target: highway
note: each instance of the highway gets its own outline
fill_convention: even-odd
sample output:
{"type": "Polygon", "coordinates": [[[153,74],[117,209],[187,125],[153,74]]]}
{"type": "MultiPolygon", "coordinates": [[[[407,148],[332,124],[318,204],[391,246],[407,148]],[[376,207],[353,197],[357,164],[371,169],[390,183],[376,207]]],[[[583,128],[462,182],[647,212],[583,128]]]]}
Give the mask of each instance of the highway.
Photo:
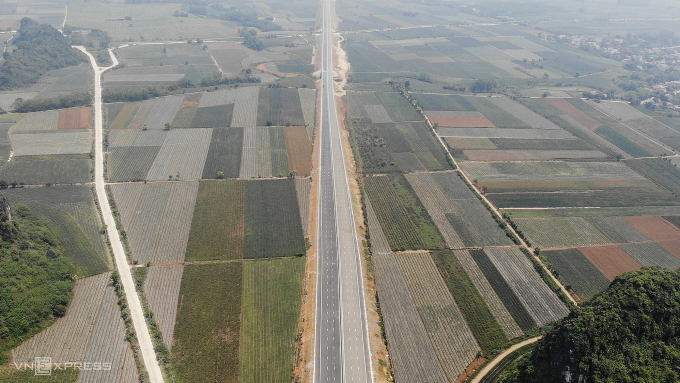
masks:
{"type": "Polygon", "coordinates": [[[322,95],[321,109],[319,189],[318,245],[314,380],[315,383],[337,382],[372,382],[373,378],[368,335],[361,260],[341,137],[335,101],[333,74],[333,37],[332,24],[333,12],[331,0],[322,0],[323,14],[323,31],[321,55],[322,63],[322,95]]]}

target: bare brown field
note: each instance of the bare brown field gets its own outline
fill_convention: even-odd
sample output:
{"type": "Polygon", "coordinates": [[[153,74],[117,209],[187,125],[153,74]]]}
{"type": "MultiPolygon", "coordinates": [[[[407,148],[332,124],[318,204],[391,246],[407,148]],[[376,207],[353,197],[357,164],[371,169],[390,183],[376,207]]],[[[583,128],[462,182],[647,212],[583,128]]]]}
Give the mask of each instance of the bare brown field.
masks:
{"type": "Polygon", "coordinates": [[[485,118],[463,117],[465,118],[455,117],[428,117],[433,124],[437,123],[439,126],[446,127],[459,127],[482,128],[492,128],[496,127],[489,119],[485,118]]]}
{"type": "Polygon", "coordinates": [[[91,107],[84,107],[80,108],[63,109],[59,111],[59,116],[57,129],[63,130],[68,129],[92,129],[92,111],[91,107]]]}
{"type": "Polygon", "coordinates": [[[594,129],[603,124],[602,123],[593,118],[570,103],[566,100],[561,98],[551,98],[547,100],[548,102],[559,109],[578,122],[585,126],[591,130],[594,129]]]}
{"type": "Polygon", "coordinates": [[[476,161],[506,161],[529,160],[567,159],[602,158],[608,157],[605,153],[595,150],[464,150],[464,154],[471,160],[476,161]]]}
{"type": "Polygon", "coordinates": [[[305,126],[298,126],[296,127],[284,127],[284,133],[288,158],[289,160],[289,166],[291,171],[295,170],[301,175],[308,175],[311,173],[312,159],[312,146],[305,126]]]}
{"type": "Polygon", "coordinates": [[[577,249],[611,281],[617,276],[629,271],[642,269],[642,265],[635,260],[617,245],[608,245],[604,246],[582,247],[577,249]]]}
{"type": "Polygon", "coordinates": [[[672,224],[664,219],[660,216],[628,216],[622,218],[638,231],[653,241],[659,241],[680,239],[680,230],[672,224]]]}

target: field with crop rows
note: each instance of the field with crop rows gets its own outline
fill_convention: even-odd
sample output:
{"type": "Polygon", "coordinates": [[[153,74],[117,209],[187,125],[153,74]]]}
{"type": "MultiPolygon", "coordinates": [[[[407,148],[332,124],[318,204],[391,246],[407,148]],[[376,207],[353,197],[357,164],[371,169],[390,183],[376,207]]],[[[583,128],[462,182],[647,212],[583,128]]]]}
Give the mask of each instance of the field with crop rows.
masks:
{"type": "MultiPolygon", "coordinates": [[[[34,370],[28,369],[18,369],[13,366],[4,366],[0,368],[0,381],[18,383],[40,383],[41,380],[44,381],[44,376],[36,376],[34,370]]],[[[80,370],[72,369],[64,369],[60,370],[54,369],[49,379],[49,383],[76,383],[81,372],[80,370]]]]}
{"type": "Polygon", "coordinates": [[[308,233],[310,206],[310,198],[311,178],[295,178],[295,182],[296,194],[298,202],[300,213],[301,222],[304,236],[307,237],[308,233]]]}
{"type": "Polygon", "coordinates": [[[393,250],[420,249],[436,249],[440,247],[441,237],[439,232],[419,200],[403,176],[377,176],[365,178],[364,186],[384,232],[393,250]]]}
{"type": "Polygon", "coordinates": [[[556,217],[554,218],[515,218],[513,219],[535,246],[542,248],[570,247],[611,243],[611,241],[592,225],[583,218],[577,217],[556,217]]]}
{"type": "Polygon", "coordinates": [[[90,221],[84,219],[84,215],[96,216],[97,212],[92,208],[93,200],[92,192],[88,186],[53,186],[51,187],[7,189],[2,193],[7,197],[11,204],[22,203],[28,205],[34,213],[46,217],[50,228],[58,237],[65,250],[65,255],[73,259],[78,267],[78,277],[85,277],[98,274],[107,271],[108,256],[104,253],[100,253],[93,243],[96,239],[89,239],[86,233],[93,235],[92,230],[84,230],[79,224],[81,219],[86,229],[90,221]],[[81,209],[89,209],[89,213],[84,212],[78,215],[78,221],[66,211],[73,211],[74,207],[70,207],[64,210],[59,206],[65,204],[82,204],[81,209]]]}
{"type": "Polygon", "coordinates": [[[461,311],[451,295],[429,253],[401,253],[394,255],[421,317],[426,329],[441,365],[450,381],[455,380],[474,359],[480,348],[461,311]]]}
{"type": "Polygon", "coordinates": [[[621,217],[603,216],[586,217],[589,222],[606,236],[614,243],[644,242],[650,240],[649,239],[636,230],[621,217]]]}
{"type": "Polygon", "coordinates": [[[245,183],[241,180],[231,180],[227,181],[200,181],[186,253],[186,260],[239,259],[243,257],[243,248],[245,232],[245,183]]]}
{"type": "Polygon", "coordinates": [[[240,88],[234,107],[231,124],[232,127],[253,127],[257,125],[259,111],[258,111],[260,87],[248,87],[244,88],[240,88]]]}
{"type": "Polygon", "coordinates": [[[674,270],[680,268],[680,259],[675,257],[661,246],[660,244],[652,242],[646,243],[619,245],[622,249],[643,266],[647,267],[654,266],[671,269],[674,270]]]}
{"type": "Polygon", "coordinates": [[[57,129],[92,129],[92,107],[83,107],[81,108],[75,108],[59,110],[59,113],[57,129]]]}
{"type": "Polygon", "coordinates": [[[298,90],[305,126],[311,126],[316,125],[316,115],[317,97],[317,93],[315,89],[299,88],[298,90]]]}
{"type": "Polygon", "coordinates": [[[602,125],[594,130],[598,134],[606,139],[610,142],[634,157],[647,157],[664,155],[671,151],[663,147],[650,140],[620,123],[613,123],[615,124],[602,125]]]}
{"type": "Polygon", "coordinates": [[[243,146],[243,128],[224,128],[222,129],[216,128],[212,130],[212,135],[202,176],[205,179],[216,178],[221,171],[225,178],[238,178],[243,146]]]}
{"type": "Polygon", "coordinates": [[[306,176],[310,175],[312,166],[312,145],[307,130],[303,127],[285,127],[284,130],[285,141],[290,170],[293,171],[297,171],[299,175],[306,176]]]}
{"type": "Polygon", "coordinates": [[[627,122],[627,125],[633,129],[642,133],[676,150],[680,150],[680,132],[679,132],[656,120],[650,117],[645,117],[633,120],[627,122]]]}
{"type": "Polygon", "coordinates": [[[270,144],[271,144],[269,127],[256,127],[256,137],[255,144],[257,156],[257,176],[260,177],[268,178],[272,177],[272,162],[270,144]]]}
{"type": "Polygon", "coordinates": [[[415,93],[412,95],[417,102],[424,110],[441,111],[478,111],[470,102],[468,97],[453,95],[422,94],[421,94],[415,93]]]}
{"type": "Polygon", "coordinates": [[[470,177],[481,182],[544,181],[565,181],[569,182],[580,181],[623,180],[644,180],[644,178],[621,162],[590,162],[584,161],[580,162],[570,161],[544,161],[542,162],[509,162],[505,163],[471,162],[462,163],[461,166],[470,177]]]}
{"type": "Polygon", "coordinates": [[[133,118],[129,123],[126,128],[129,129],[141,129],[150,113],[153,109],[157,100],[158,99],[150,99],[148,100],[142,101],[139,107],[134,114],[133,118]]]}
{"type": "Polygon", "coordinates": [[[288,381],[294,361],[296,333],[300,311],[305,262],[305,258],[289,258],[285,259],[261,260],[243,263],[243,295],[241,309],[240,381],[263,382],[288,381]]]}
{"type": "Polygon", "coordinates": [[[231,123],[234,106],[234,104],[229,104],[225,105],[219,105],[201,108],[198,108],[193,115],[193,118],[190,123],[191,127],[203,128],[224,127],[229,127],[231,123]]]}
{"type": "Polygon", "coordinates": [[[172,352],[172,361],[179,377],[185,381],[218,381],[235,383],[239,381],[239,360],[241,309],[243,278],[243,267],[240,261],[224,263],[187,265],[184,269],[180,290],[180,300],[174,332],[172,352]]]}
{"type": "Polygon", "coordinates": [[[658,184],[668,189],[677,195],[680,195],[680,170],[669,162],[662,159],[654,158],[642,158],[644,159],[626,160],[625,163],[635,170],[639,172],[658,184]]]}
{"type": "Polygon", "coordinates": [[[134,102],[130,103],[126,103],[104,104],[104,114],[106,121],[103,126],[113,130],[125,129],[131,122],[141,105],[141,102],[134,102]]]}
{"type": "Polygon", "coordinates": [[[286,140],[285,138],[284,127],[273,127],[269,129],[270,148],[271,166],[271,172],[274,177],[284,177],[288,176],[290,172],[289,161],[287,153],[286,140]]]}
{"type": "Polygon", "coordinates": [[[92,149],[92,132],[88,130],[68,131],[58,131],[54,133],[49,132],[33,133],[19,132],[10,134],[10,139],[15,156],[34,155],[69,154],[75,154],[90,153],[92,149]]]}
{"type": "Polygon", "coordinates": [[[10,184],[15,183],[24,183],[28,185],[63,184],[83,183],[91,181],[91,176],[90,172],[92,168],[91,161],[88,156],[76,155],[60,155],[56,156],[35,157],[31,156],[18,157],[13,160],[0,169],[0,179],[10,184]]]}
{"type": "Polygon", "coordinates": [[[380,306],[384,320],[384,325],[388,341],[389,351],[395,377],[395,381],[438,383],[448,382],[446,375],[439,362],[438,358],[405,280],[401,273],[398,263],[392,254],[374,254],[373,259],[375,270],[377,287],[380,292],[380,306]]]}
{"type": "Polygon", "coordinates": [[[607,279],[611,281],[617,276],[626,272],[640,269],[642,265],[634,259],[627,253],[617,245],[607,245],[605,246],[592,246],[579,248],[579,250],[607,279]]]}
{"type": "Polygon", "coordinates": [[[242,156],[239,174],[239,178],[253,178],[257,177],[257,170],[258,160],[256,148],[257,133],[257,129],[253,127],[249,128],[244,128],[243,144],[242,151],[242,156]]]}
{"type": "Polygon", "coordinates": [[[110,186],[120,214],[123,228],[126,232],[133,259],[141,263],[176,262],[183,261],[189,235],[191,220],[199,186],[197,182],[174,182],[172,183],[126,184],[115,184],[110,186]]]}
{"type": "Polygon", "coordinates": [[[302,255],[306,252],[294,181],[290,179],[282,180],[257,180],[247,181],[245,185],[245,231],[244,258],[260,258],[302,255]]]}
{"type": "Polygon", "coordinates": [[[587,300],[596,294],[606,289],[609,285],[610,281],[599,271],[597,267],[590,262],[577,248],[547,251],[541,253],[555,268],[559,274],[559,278],[567,282],[583,300],[587,300]]]}
{"type": "Polygon", "coordinates": [[[211,129],[176,129],[169,132],[162,145],[156,158],[150,168],[146,178],[148,180],[167,180],[170,176],[184,180],[200,179],[202,174],[209,148],[212,135],[211,129]]]}
{"type": "Polygon", "coordinates": [[[488,257],[512,289],[527,310],[538,325],[542,326],[551,321],[560,319],[569,313],[568,308],[544,282],[535,270],[532,264],[518,248],[511,249],[488,249],[484,251],[488,257]]]}
{"type": "Polygon", "coordinates": [[[48,111],[28,113],[13,126],[9,132],[47,131],[45,130],[56,130],[58,126],[59,114],[61,113],[57,110],[52,110],[48,111]]]}
{"type": "Polygon", "coordinates": [[[184,266],[182,265],[171,265],[169,266],[152,266],[148,268],[147,275],[143,288],[144,293],[148,302],[149,309],[154,312],[154,320],[157,322],[158,328],[162,333],[163,342],[170,351],[172,348],[172,342],[177,314],[180,288],[184,266]]]}
{"type": "Polygon", "coordinates": [[[270,125],[279,126],[293,125],[304,126],[305,122],[299,95],[297,89],[279,88],[262,88],[259,93],[259,97],[257,113],[257,125],[260,126],[270,125]]]}
{"type": "Polygon", "coordinates": [[[648,238],[654,241],[659,241],[675,239],[680,239],[680,229],[679,229],[668,221],[659,216],[628,216],[622,218],[635,229],[648,238]]]}
{"type": "Polygon", "coordinates": [[[531,128],[536,129],[559,130],[561,128],[549,120],[535,113],[521,104],[507,97],[495,97],[491,99],[491,103],[500,108],[505,112],[513,116],[531,128]]]}
{"type": "Polygon", "coordinates": [[[160,146],[131,146],[129,147],[115,147],[110,149],[107,162],[108,172],[108,177],[111,182],[140,181],[146,179],[147,174],[159,152],[160,146]]]}
{"type": "Polygon", "coordinates": [[[366,216],[369,234],[370,234],[370,242],[371,254],[375,255],[378,254],[391,254],[391,248],[374,211],[371,204],[369,197],[365,194],[365,200],[366,216]]]}
{"type": "Polygon", "coordinates": [[[422,117],[406,98],[399,93],[385,92],[380,92],[375,94],[384,106],[389,116],[394,122],[411,121],[422,121],[422,117]]]}
{"type": "Polygon", "coordinates": [[[175,95],[173,96],[169,96],[156,99],[154,104],[142,126],[146,125],[148,129],[163,129],[166,123],[168,124],[172,123],[176,113],[180,108],[184,100],[184,95],[175,95]]]}
{"type": "Polygon", "coordinates": [[[137,130],[110,130],[107,135],[107,143],[109,148],[118,147],[132,146],[141,131],[137,130]]]}

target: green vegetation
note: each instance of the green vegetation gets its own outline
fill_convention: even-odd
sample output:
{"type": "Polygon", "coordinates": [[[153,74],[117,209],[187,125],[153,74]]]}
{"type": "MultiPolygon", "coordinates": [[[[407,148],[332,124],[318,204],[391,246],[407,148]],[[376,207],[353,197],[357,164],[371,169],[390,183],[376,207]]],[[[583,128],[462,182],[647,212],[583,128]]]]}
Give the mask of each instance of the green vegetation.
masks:
{"type": "Polygon", "coordinates": [[[303,256],[306,252],[306,248],[299,211],[294,179],[259,180],[247,181],[245,185],[245,233],[244,258],[259,258],[293,256],[303,256]]]}
{"type": "Polygon", "coordinates": [[[4,183],[9,184],[15,184],[15,183],[32,185],[61,184],[83,183],[91,181],[91,161],[88,155],[54,155],[50,156],[24,156],[16,157],[4,167],[0,171],[0,185],[4,183]]]}
{"type": "Polygon", "coordinates": [[[364,186],[367,193],[392,250],[396,251],[426,249],[439,249],[443,240],[438,230],[427,212],[404,176],[400,175],[383,176],[367,177],[364,181],[364,186]]]}
{"type": "Polygon", "coordinates": [[[515,321],[524,332],[529,331],[536,327],[536,323],[518,298],[483,250],[471,250],[470,253],[477,264],[515,321]]]}
{"type": "Polygon", "coordinates": [[[186,253],[186,260],[242,259],[243,251],[245,227],[245,180],[230,180],[228,181],[200,181],[186,253]]]}
{"type": "Polygon", "coordinates": [[[175,327],[172,354],[172,362],[176,369],[178,377],[185,382],[199,381],[204,382],[216,381],[237,383],[239,378],[240,314],[241,310],[243,267],[241,262],[230,262],[226,263],[191,265],[185,266],[180,291],[180,301],[175,327]]]}
{"type": "Polygon", "coordinates": [[[484,352],[488,354],[495,350],[508,341],[507,337],[487,306],[483,298],[479,293],[458,260],[452,252],[448,251],[433,252],[432,256],[441,274],[456,302],[464,315],[465,319],[484,352]]]}
{"type": "Polygon", "coordinates": [[[257,126],[305,126],[304,118],[298,90],[290,88],[261,88],[259,94],[257,121],[257,126]]]}
{"type": "Polygon", "coordinates": [[[380,133],[380,129],[368,119],[359,119],[351,121],[351,130],[353,145],[358,155],[358,167],[361,172],[365,174],[380,173],[392,173],[399,172],[399,167],[397,167],[384,139],[380,133]]]}
{"type": "Polygon", "coordinates": [[[552,266],[553,274],[568,283],[567,288],[571,287],[584,300],[589,299],[596,294],[604,290],[608,287],[610,282],[578,249],[571,249],[547,251],[541,252],[541,256],[545,258],[552,266]]]}
{"type": "Polygon", "coordinates": [[[81,371],[73,368],[59,370],[54,368],[50,377],[42,376],[36,376],[34,371],[30,369],[20,370],[13,366],[8,367],[0,367],[0,381],[4,382],[23,383],[75,383],[77,380],[81,371]]]}
{"type": "Polygon", "coordinates": [[[36,98],[25,100],[19,98],[13,103],[12,108],[14,112],[22,113],[33,112],[57,109],[61,109],[85,106],[91,105],[93,100],[93,95],[88,92],[75,92],[70,94],[49,98],[36,98]]]}
{"type": "Polygon", "coordinates": [[[230,126],[234,104],[228,104],[226,105],[220,105],[202,108],[198,108],[194,116],[190,126],[197,128],[205,127],[209,128],[220,127],[226,127],[230,126]]]}
{"type": "Polygon", "coordinates": [[[602,125],[595,129],[594,131],[606,139],[610,142],[623,150],[627,153],[634,157],[647,157],[653,155],[636,143],[623,135],[618,131],[607,125],[602,125]]]}
{"type": "Polygon", "coordinates": [[[680,196],[680,170],[669,162],[662,159],[654,158],[641,158],[643,159],[626,160],[625,163],[635,170],[647,177],[656,183],[672,191],[676,196],[680,196]]]}
{"type": "Polygon", "coordinates": [[[497,383],[507,369],[514,363],[515,363],[536,347],[534,342],[515,351],[508,355],[481,379],[480,383],[497,383]]]}
{"type": "Polygon", "coordinates": [[[289,175],[290,171],[289,163],[284,132],[284,127],[275,127],[269,128],[271,167],[272,175],[275,177],[285,177],[289,175]]]}
{"type": "Polygon", "coordinates": [[[63,36],[54,28],[46,24],[41,24],[29,18],[22,18],[19,30],[11,42],[19,48],[11,54],[5,54],[5,60],[0,68],[0,90],[5,90],[23,87],[36,83],[39,78],[48,71],[75,65],[86,60],[85,56],[70,46],[69,39],[63,36]]]}
{"type": "Polygon", "coordinates": [[[212,136],[208,153],[203,171],[202,178],[207,179],[214,178],[218,178],[221,172],[223,178],[238,178],[240,169],[242,151],[243,135],[243,128],[222,128],[224,129],[215,128],[212,132],[212,136]]]}
{"type": "Polygon", "coordinates": [[[7,363],[9,350],[48,326],[58,317],[62,317],[71,298],[76,270],[73,260],[65,256],[66,250],[62,245],[58,234],[53,231],[46,219],[35,214],[25,205],[17,204],[8,217],[9,206],[5,197],[0,197],[0,203],[3,212],[0,217],[0,364],[7,363]]]}
{"type": "Polygon", "coordinates": [[[136,181],[140,181],[144,180],[156,157],[160,149],[160,146],[131,146],[127,147],[110,147],[107,165],[108,169],[108,176],[109,180],[115,182],[136,181]]]}
{"type": "Polygon", "coordinates": [[[505,375],[502,382],[561,382],[586,380],[594,382],[672,382],[680,380],[680,339],[677,335],[680,328],[680,318],[677,314],[680,309],[680,273],[652,268],[629,272],[616,278],[608,289],[574,311],[566,318],[557,323],[537,344],[531,354],[522,360],[505,375]]]}
{"type": "Polygon", "coordinates": [[[290,380],[294,363],[296,335],[300,309],[305,262],[305,258],[288,258],[243,262],[243,287],[240,368],[242,382],[284,382],[290,380]]]}

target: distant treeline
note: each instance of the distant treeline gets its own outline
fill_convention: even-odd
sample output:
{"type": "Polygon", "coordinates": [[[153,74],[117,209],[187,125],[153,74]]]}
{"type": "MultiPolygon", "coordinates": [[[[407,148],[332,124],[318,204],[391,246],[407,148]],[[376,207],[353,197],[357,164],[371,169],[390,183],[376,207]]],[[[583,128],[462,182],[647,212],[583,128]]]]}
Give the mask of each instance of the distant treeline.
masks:
{"type": "Polygon", "coordinates": [[[69,39],[65,37],[54,28],[46,24],[41,24],[29,18],[23,18],[19,29],[12,42],[18,48],[12,53],[5,52],[2,56],[6,59],[0,68],[0,90],[10,90],[35,84],[41,76],[49,71],[76,65],[87,60],[85,55],[71,47],[69,39]]]}
{"type": "Polygon", "coordinates": [[[21,97],[16,99],[12,107],[14,112],[23,113],[41,111],[47,110],[68,108],[84,106],[88,106],[92,104],[93,97],[90,92],[76,92],[71,94],[47,99],[35,99],[23,100],[21,97]]]}
{"type": "Polygon", "coordinates": [[[176,84],[165,88],[153,88],[130,90],[115,90],[107,89],[102,92],[102,101],[106,103],[115,102],[130,102],[144,100],[151,98],[164,96],[172,93],[182,88],[209,87],[221,85],[226,85],[244,83],[259,83],[260,79],[249,76],[238,76],[234,77],[219,79],[203,79],[197,84],[185,79],[181,80],[176,84]]]}

